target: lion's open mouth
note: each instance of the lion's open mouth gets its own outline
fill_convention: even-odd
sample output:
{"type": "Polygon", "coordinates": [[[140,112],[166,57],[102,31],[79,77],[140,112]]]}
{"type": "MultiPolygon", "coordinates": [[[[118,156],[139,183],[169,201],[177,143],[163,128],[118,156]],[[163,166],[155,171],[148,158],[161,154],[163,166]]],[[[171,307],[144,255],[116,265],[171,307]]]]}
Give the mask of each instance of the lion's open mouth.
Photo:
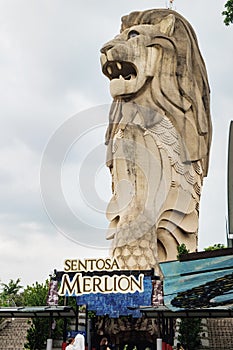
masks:
{"type": "Polygon", "coordinates": [[[137,74],[136,70],[133,64],[128,62],[112,61],[107,61],[103,67],[103,72],[110,80],[117,79],[131,80],[136,78],[137,74]]]}

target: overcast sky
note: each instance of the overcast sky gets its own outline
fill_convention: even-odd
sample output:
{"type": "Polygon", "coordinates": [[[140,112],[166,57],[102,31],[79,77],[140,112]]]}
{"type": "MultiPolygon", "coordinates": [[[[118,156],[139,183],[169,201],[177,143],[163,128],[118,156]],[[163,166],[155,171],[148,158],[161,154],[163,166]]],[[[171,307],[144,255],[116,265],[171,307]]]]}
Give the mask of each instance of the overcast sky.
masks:
{"type": "MultiPolygon", "coordinates": [[[[0,0],[0,110],[1,116],[0,145],[0,280],[5,283],[19,277],[25,286],[36,281],[43,282],[55,268],[61,271],[65,258],[104,257],[109,254],[105,238],[107,223],[104,210],[111,195],[111,180],[104,163],[105,155],[104,137],[111,100],[107,78],[101,72],[99,60],[101,46],[119,32],[121,16],[133,11],[154,8],[165,8],[165,0],[68,0],[20,0],[0,0]]],[[[227,155],[229,126],[233,115],[232,101],[233,61],[232,28],[224,25],[222,16],[225,0],[175,0],[175,9],[189,20],[196,33],[207,68],[211,90],[211,104],[213,132],[209,174],[204,182],[200,210],[199,250],[215,243],[226,243],[227,190],[226,185],[227,155]]]]}

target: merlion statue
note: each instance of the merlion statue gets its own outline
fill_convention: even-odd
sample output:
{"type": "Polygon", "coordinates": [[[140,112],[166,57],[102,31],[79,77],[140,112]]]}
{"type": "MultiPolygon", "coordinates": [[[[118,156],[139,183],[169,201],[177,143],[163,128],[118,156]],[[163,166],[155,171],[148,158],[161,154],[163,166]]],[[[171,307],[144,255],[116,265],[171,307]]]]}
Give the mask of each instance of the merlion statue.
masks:
{"type": "Polygon", "coordinates": [[[198,47],[196,36],[190,24],[177,12],[166,9],[155,9],[142,12],[135,12],[123,17],[120,34],[104,45],[101,51],[101,61],[103,73],[110,79],[110,89],[113,101],[109,117],[109,126],[106,134],[107,154],[107,162],[112,178],[112,198],[107,209],[107,217],[110,223],[106,239],[112,239],[112,254],[118,261],[122,269],[148,269],[158,266],[158,262],[176,259],[178,245],[184,243],[191,252],[197,249],[199,206],[203,177],[207,175],[211,137],[211,128],[208,79],[204,62],[198,47]]]}

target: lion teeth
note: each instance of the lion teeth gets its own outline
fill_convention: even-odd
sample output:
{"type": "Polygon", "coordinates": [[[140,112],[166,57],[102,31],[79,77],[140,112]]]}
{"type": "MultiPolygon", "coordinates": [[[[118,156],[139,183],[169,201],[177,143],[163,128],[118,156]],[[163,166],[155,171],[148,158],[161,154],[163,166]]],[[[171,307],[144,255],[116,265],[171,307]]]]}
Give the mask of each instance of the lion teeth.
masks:
{"type": "Polygon", "coordinates": [[[124,77],[121,75],[119,75],[119,79],[123,79],[124,81],[124,77]]]}
{"type": "Polygon", "coordinates": [[[120,71],[122,68],[122,66],[120,62],[116,62],[117,67],[120,71]]]}
{"type": "Polygon", "coordinates": [[[108,65],[107,70],[110,76],[112,74],[112,70],[110,66],[109,67],[108,65]]]}

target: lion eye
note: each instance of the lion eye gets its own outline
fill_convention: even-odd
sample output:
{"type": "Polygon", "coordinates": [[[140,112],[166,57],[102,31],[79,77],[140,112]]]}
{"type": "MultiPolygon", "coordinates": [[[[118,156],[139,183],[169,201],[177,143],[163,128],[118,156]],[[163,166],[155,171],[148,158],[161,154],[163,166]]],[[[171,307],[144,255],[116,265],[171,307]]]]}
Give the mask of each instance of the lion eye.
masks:
{"type": "Polygon", "coordinates": [[[130,39],[134,37],[139,35],[139,33],[135,30],[131,30],[128,34],[128,39],[130,39]]]}

